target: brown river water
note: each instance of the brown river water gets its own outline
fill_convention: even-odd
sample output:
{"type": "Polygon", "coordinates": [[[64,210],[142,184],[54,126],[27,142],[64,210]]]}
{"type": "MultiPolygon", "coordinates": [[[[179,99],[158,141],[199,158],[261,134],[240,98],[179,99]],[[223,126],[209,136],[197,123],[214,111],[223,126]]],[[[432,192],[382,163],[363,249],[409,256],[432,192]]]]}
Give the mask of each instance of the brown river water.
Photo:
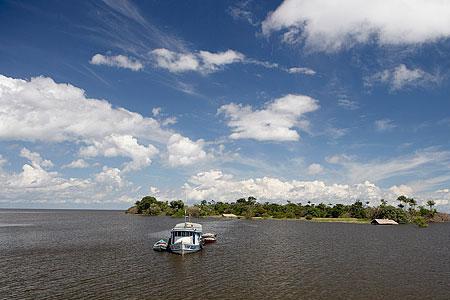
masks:
{"type": "Polygon", "coordinates": [[[116,211],[44,210],[0,210],[0,299],[450,299],[450,223],[433,224],[423,230],[413,225],[393,226],[378,226],[362,224],[320,223],[290,220],[230,220],[210,218],[192,221],[203,223],[204,232],[218,233],[217,243],[208,245],[200,252],[183,256],[152,251],[154,241],[167,237],[171,227],[183,220],[166,217],[148,217],[129,215],[116,211]]]}

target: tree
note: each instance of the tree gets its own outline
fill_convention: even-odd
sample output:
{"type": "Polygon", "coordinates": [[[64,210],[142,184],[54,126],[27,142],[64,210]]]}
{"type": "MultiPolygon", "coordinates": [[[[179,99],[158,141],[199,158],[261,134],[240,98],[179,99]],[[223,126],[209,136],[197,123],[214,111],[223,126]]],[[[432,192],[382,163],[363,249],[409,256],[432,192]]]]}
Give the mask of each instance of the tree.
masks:
{"type": "Polygon", "coordinates": [[[430,211],[434,210],[433,209],[433,207],[436,203],[432,200],[428,200],[430,201],[427,201],[427,205],[430,207],[430,211]]]}
{"type": "Polygon", "coordinates": [[[415,199],[411,198],[408,199],[408,201],[410,206],[414,211],[416,206],[417,205],[417,201],[415,199]]]}
{"type": "Polygon", "coordinates": [[[175,201],[171,201],[170,203],[170,207],[175,211],[182,209],[184,209],[184,204],[182,200],[177,200],[175,201]]]}
{"type": "Polygon", "coordinates": [[[403,208],[404,208],[404,207],[403,203],[407,204],[408,200],[406,196],[402,195],[398,197],[397,200],[398,201],[401,203],[398,205],[398,207],[403,208]]]}

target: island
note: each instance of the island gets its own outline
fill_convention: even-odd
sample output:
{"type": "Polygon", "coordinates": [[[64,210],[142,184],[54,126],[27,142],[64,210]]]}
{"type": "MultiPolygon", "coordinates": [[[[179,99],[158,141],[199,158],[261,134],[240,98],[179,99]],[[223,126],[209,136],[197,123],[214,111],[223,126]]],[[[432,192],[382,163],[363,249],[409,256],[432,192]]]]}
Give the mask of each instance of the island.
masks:
{"type": "Polygon", "coordinates": [[[388,204],[386,200],[381,199],[379,205],[371,207],[370,202],[363,202],[358,200],[351,204],[327,204],[323,203],[315,204],[309,201],[305,204],[287,201],[287,204],[269,203],[270,202],[261,203],[253,196],[238,199],[234,202],[217,202],[213,200],[209,201],[204,200],[197,204],[188,207],[182,200],[166,201],[159,201],[155,196],[145,196],[126,211],[127,213],[141,215],[183,217],[186,213],[193,217],[214,217],[226,215],[234,215],[239,218],[252,219],[297,219],[320,222],[370,223],[373,219],[389,219],[401,224],[415,223],[420,227],[427,227],[429,223],[450,221],[450,215],[439,212],[435,209],[435,202],[431,200],[427,201],[427,206],[418,206],[416,199],[400,196],[396,199],[399,203],[397,207],[388,204]]]}

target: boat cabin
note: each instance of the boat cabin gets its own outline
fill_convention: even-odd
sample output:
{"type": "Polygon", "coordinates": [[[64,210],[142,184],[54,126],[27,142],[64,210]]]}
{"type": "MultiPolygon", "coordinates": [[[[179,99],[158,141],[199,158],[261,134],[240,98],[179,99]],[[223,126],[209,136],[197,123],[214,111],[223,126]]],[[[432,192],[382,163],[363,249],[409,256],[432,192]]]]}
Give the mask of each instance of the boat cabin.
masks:
{"type": "Polygon", "coordinates": [[[171,239],[172,243],[176,243],[181,239],[187,237],[191,237],[190,241],[189,242],[193,244],[199,244],[202,234],[202,225],[197,223],[185,222],[184,223],[180,223],[178,224],[172,229],[171,234],[171,239]]]}

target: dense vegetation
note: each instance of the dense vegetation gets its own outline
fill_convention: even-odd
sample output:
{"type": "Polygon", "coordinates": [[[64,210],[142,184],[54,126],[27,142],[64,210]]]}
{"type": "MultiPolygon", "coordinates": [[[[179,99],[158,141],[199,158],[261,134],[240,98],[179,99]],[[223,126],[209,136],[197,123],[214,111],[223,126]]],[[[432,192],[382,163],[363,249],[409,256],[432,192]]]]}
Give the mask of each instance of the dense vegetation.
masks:
{"type": "Polygon", "coordinates": [[[337,204],[333,205],[324,203],[316,204],[309,202],[304,205],[300,203],[292,203],[287,200],[287,204],[265,203],[259,203],[255,197],[241,198],[232,203],[209,201],[203,200],[198,204],[188,207],[181,200],[171,201],[158,201],[155,197],[147,196],[136,202],[127,212],[132,213],[156,216],[161,215],[180,217],[184,216],[185,210],[193,217],[213,216],[228,213],[247,218],[253,218],[257,217],[266,218],[304,218],[308,219],[317,218],[353,218],[365,220],[370,219],[391,219],[401,224],[410,223],[415,223],[421,226],[426,226],[427,222],[434,217],[437,212],[434,208],[435,203],[432,200],[427,202],[428,207],[420,206],[417,209],[417,201],[412,198],[408,198],[404,196],[398,197],[399,205],[395,207],[386,203],[388,202],[382,199],[379,206],[370,206],[368,202],[357,201],[351,205],[337,204]]]}

